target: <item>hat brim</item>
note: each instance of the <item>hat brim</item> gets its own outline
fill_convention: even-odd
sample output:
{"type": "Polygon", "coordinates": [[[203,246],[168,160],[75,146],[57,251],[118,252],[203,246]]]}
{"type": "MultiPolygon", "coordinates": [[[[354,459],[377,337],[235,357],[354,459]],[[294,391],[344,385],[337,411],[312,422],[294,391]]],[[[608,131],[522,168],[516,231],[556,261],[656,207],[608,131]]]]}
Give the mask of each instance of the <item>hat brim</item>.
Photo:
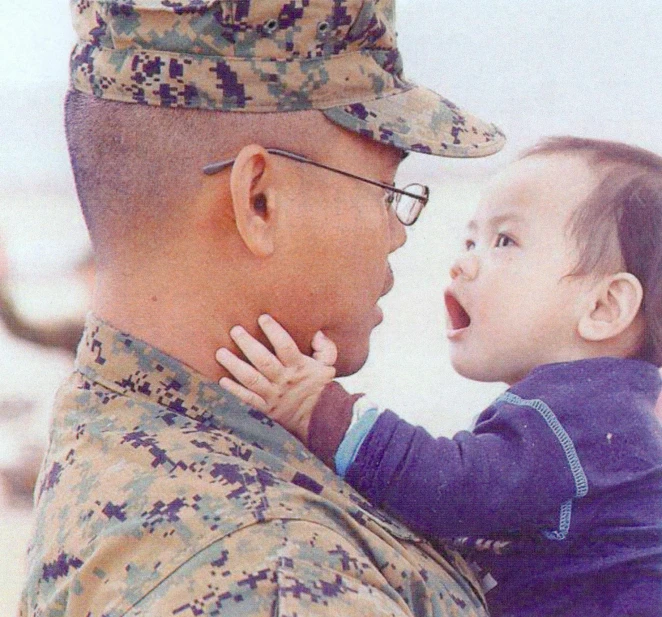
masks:
{"type": "Polygon", "coordinates": [[[454,104],[431,90],[415,85],[408,90],[385,97],[353,104],[334,107],[322,110],[328,119],[345,128],[375,140],[404,150],[455,158],[471,158],[487,156],[497,152],[505,145],[505,134],[497,127],[463,111],[454,104]]]}

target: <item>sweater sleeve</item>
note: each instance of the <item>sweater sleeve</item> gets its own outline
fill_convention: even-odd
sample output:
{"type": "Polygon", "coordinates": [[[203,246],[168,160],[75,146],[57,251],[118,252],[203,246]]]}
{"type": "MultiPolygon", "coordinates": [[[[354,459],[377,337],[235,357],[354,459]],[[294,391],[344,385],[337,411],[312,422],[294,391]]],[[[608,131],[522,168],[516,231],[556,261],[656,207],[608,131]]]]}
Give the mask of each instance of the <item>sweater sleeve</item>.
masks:
{"type": "Polygon", "coordinates": [[[586,494],[586,479],[570,438],[552,411],[543,404],[504,395],[482,414],[473,432],[462,431],[451,438],[433,438],[423,429],[409,424],[389,410],[381,414],[364,440],[346,475],[346,480],[377,506],[390,512],[421,533],[434,536],[478,535],[537,529],[545,531],[554,539],[561,539],[567,528],[562,519],[572,500],[586,494]]]}

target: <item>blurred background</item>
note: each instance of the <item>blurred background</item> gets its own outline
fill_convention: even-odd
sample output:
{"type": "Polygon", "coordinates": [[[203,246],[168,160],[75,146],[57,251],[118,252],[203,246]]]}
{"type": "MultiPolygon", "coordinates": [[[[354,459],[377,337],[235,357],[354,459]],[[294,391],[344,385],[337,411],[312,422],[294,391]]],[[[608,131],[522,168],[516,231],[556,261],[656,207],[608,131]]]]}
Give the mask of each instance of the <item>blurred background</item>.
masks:
{"type": "MultiPolygon", "coordinates": [[[[657,0],[476,0],[460,3],[443,0],[397,0],[399,40],[408,77],[431,87],[472,112],[501,126],[509,137],[508,147],[499,155],[478,161],[452,161],[412,155],[403,165],[398,182],[427,182],[432,188],[432,201],[410,233],[407,244],[392,258],[397,286],[381,303],[387,318],[374,333],[371,358],[360,373],[343,381],[351,390],[368,392],[374,400],[387,405],[436,434],[450,434],[469,426],[475,415],[503,389],[503,384],[477,384],[456,376],[448,364],[444,332],[443,292],[453,257],[460,248],[464,228],[485,181],[523,148],[545,135],[570,134],[626,141],[662,153],[662,125],[658,116],[662,103],[662,4],[657,0]]],[[[2,60],[0,109],[0,308],[7,322],[0,329],[0,614],[13,614],[21,583],[23,556],[30,527],[30,492],[46,435],[53,392],[72,366],[71,344],[88,306],[91,274],[88,239],[77,204],[67,157],[62,119],[62,99],[67,86],[67,60],[73,39],[66,0],[33,0],[25,4],[0,0],[0,56],[2,60]]]]}

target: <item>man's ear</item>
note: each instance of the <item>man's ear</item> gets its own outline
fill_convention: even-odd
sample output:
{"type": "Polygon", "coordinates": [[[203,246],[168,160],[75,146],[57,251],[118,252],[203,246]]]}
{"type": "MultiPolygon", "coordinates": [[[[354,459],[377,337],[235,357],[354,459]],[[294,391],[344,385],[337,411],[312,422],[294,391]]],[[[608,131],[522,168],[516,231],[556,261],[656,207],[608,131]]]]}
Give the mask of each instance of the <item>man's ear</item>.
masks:
{"type": "Polygon", "coordinates": [[[621,272],[607,277],[593,288],[589,302],[580,318],[578,325],[578,333],[584,340],[596,342],[611,339],[623,333],[635,320],[640,310],[643,297],[643,289],[639,279],[630,273],[621,272]]]}
{"type": "Polygon", "coordinates": [[[273,171],[270,165],[270,156],[263,147],[256,145],[248,145],[241,149],[234,162],[230,177],[230,188],[234,217],[238,232],[247,248],[258,257],[265,257],[271,255],[274,249],[274,230],[277,212],[274,196],[275,192],[271,183],[273,179],[273,171]]]}

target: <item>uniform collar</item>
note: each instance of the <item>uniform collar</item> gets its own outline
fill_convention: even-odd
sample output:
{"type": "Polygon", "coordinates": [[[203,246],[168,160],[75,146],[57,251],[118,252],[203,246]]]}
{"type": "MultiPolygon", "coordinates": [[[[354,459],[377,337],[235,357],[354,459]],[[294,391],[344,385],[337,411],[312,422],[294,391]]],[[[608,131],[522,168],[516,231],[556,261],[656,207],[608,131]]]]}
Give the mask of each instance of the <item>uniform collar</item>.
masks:
{"type": "Polygon", "coordinates": [[[246,405],[214,382],[187,365],[132,335],[120,331],[90,312],[87,317],[85,329],[78,351],[75,368],[84,376],[118,394],[151,403],[186,417],[210,428],[228,431],[249,444],[259,444],[259,448],[269,450],[276,456],[294,457],[302,461],[312,459],[319,464],[324,472],[328,471],[301,443],[281,427],[263,414],[246,405]]]}

